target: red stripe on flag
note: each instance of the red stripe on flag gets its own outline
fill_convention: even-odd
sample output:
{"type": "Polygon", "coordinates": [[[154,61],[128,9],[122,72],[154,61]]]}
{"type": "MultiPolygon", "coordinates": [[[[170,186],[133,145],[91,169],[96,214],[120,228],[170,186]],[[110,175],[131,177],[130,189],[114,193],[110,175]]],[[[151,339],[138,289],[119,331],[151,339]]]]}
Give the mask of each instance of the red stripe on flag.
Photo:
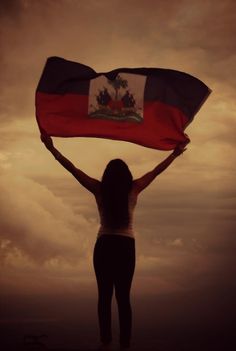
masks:
{"type": "Polygon", "coordinates": [[[144,102],[144,118],[141,123],[126,121],[119,121],[108,119],[93,118],[88,115],[88,96],[76,94],[67,94],[63,95],[53,94],[49,94],[37,92],[36,97],[37,120],[40,128],[46,131],[49,136],[72,137],[78,136],[83,137],[95,137],[129,141],[155,149],[170,150],[180,143],[186,143],[190,142],[184,130],[190,120],[177,108],[160,102],[144,102]]]}

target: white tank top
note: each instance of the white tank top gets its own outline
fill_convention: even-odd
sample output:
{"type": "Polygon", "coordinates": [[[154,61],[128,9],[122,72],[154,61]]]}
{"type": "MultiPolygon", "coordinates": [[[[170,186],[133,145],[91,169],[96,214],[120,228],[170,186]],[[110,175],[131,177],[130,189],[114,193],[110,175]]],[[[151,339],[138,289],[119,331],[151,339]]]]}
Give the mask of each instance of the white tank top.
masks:
{"type": "Polygon", "coordinates": [[[106,225],[104,215],[104,210],[102,202],[101,190],[95,196],[99,214],[100,218],[100,227],[98,233],[98,237],[105,234],[112,234],[123,235],[128,236],[134,238],[133,223],[133,216],[135,205],[136,207],[138,193],[137,192],[135,188],[133,187],[130,192],[129,194],[128,201],[129,221],[128,225],[123,228],[115,229],[110,227],[106,225]]]}

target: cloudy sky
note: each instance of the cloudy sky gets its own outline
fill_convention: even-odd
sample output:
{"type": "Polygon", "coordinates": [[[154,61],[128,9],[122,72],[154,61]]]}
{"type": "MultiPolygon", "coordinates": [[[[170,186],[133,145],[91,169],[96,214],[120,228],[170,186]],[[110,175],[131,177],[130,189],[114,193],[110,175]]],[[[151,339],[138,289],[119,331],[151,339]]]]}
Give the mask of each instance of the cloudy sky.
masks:
{"type": "MultiPolygon", "coordinates": [[[[212,93],[186,132],[192,140],[186,152],[144,192],[140,196],[135,215],[137,262],[133,291],[134,298],[184,293],[194,296],[198,293],[209,294],[235,288],[232,282],[235,272],[235,210],[236,198],[235,183],[236,79],[236,41],[236,3],[232,0],[180,0],[176,1],[152,0],[121,1],[109,0],[57,0],[4,0],[0,6],[0,51],[1,86],[0,107],[1,147],[0,152],[0,182],[1,294],[31,295],[46,294],[59,291],[65,294],[76,293],[82,301],[86,294],[96,297],[96,287],[92,264],[92,253],[99,223],[94,199],[54,159],[41,143],[35,118],[34,95],[46,58],[50,56],[58,56],[88,65],[98,71],[107,71],[120,67],[163,67],[187,72],[199,78],[212,89],[212,93]]],[[[133,174],[136,178],[148,171],[167,156],[167,152],[153,150],[125,142],[84,138],[63,139],[54,138],[55,146],[77,166],[93,177],[100,178],[107,162],[113,158],[122,158],[128,163],[133,174]]]]}

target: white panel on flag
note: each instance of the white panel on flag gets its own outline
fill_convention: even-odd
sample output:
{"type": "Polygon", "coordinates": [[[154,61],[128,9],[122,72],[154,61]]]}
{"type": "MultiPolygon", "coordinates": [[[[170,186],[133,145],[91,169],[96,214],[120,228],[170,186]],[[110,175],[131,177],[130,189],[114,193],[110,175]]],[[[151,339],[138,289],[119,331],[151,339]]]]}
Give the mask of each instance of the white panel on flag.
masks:
{"type": "Polygon", "coordinates": [[[143,110],[144,92],[146,80],[146,76],[126,73],[119,73],[115,80],[109,80],[103,75],[90,81],[88,114],[91,118],[106,119],[112,119],[118,121],[131,121],[139,123],[143,121],[143,110]]]}

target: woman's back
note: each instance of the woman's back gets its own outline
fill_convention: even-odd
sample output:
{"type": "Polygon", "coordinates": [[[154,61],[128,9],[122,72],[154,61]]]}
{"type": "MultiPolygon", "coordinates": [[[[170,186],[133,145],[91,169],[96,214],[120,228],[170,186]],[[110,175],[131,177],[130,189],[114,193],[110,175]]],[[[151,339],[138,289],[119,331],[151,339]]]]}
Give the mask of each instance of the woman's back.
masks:
{"type": "Polygon", "coordinates": [[[135,186],[132,186],[132,187],[129,193],[128,192],[127,203],[128,217],[128,221],[122,224],[115,226],[111,226],[109,219],[107,217],[106,208],[105,210],[104,206],[101,188],[99,192],[97,192],[95,196],[99,214],[100,218],[100,227],[98,232],[98,236],[100,236],[106,234],[117,234],[124,235],[132,237],[134,237],[133,224],[133,216],[135,207],[137,202],[137,198],[138,194],[135,186]]]}
{"type": "Polygon", "coordinates": [[[101,224],[98,235],[107,234],[121,234],[128,235],[133,237],[133,231],[132,227],[133,217],[133,211],[137,200],[135,194],[133,184],[133,177],[126,163],[119,159],[114,159],[109,162],[103,174],[99,189],[95,195],[100,217],[100,224],[101,224]]]}

